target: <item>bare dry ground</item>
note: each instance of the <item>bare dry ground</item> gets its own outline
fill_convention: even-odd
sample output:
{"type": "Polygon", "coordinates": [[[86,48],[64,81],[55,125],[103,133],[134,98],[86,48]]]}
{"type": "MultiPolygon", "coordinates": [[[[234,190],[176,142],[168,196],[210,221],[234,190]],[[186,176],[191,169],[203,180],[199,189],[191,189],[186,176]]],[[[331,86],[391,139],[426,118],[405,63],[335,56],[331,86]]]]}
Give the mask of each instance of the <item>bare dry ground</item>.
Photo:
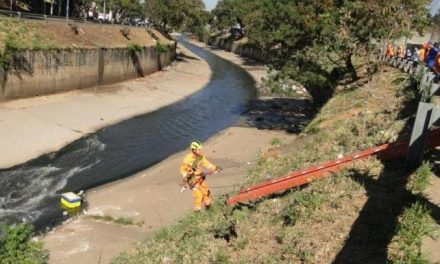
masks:
{"type": "Polygon", "coordinates": [[[0,50],[4,50],[5,45],[10,45],[10,48],[25,49],[52,49],[75,48],[113,48],[124,47],[135,44],[141,46],[154,46],[158,41],[164,44],[171,43],[168,39],[155,30],[151,29],[131,27],[126,27],[118,25],[104,25],[76,23],[70,22],[71,23],[48,21],[33,21],[9,19],[2,18],[0,21],[0,50]],[[128,36],[124,36],[123,32],[128,32],[128,36]]]}

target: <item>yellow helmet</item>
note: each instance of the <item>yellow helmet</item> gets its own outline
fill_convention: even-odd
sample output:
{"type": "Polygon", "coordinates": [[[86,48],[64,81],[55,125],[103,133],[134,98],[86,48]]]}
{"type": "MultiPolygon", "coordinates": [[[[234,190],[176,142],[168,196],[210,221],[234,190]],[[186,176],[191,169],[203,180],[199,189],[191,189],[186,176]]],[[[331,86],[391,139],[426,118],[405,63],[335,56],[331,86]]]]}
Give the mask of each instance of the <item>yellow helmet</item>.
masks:
{"type": "Polygon", "coordinates": [[[191,150],[198,150],[202,149],[202,144],[198,141],[193,141],[190,146],[191,150]]]}

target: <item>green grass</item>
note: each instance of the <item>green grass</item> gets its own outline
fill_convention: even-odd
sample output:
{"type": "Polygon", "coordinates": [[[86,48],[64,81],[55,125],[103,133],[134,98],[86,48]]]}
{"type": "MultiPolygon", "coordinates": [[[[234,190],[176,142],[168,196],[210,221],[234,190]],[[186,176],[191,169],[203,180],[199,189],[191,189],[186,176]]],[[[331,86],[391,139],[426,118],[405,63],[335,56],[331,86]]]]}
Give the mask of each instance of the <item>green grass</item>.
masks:
{"type": "Polygon", "coordinates": [[[270,144],[275,147],[279,147],[283,145],[283,144],[282,140],[276,137],[271,140],[270,144]]]}
{"type": "Polygon", "coordinates": [[[430,215],[430,212],[422,202],[416,202],[409,207],[405,209],[399,223],[394,241],[396,243],[398,250],[391,255],[392,263],[397,264],[405,264],[412,263],[416,264],[429,263],[425,256],[421,253],[421,245],[423,237],[431,235],[435,231],[434,222],[430,215]]]}
{"type": "Polygon", "coordinates": [[[101,216],[97,215],[91,215],[90,218],[107,222],[111,222],[122,225],[134,225],[141,226],[145,223],[141,222],[137,222],[131,218],[127,217],[119,217],[115,218],[109,215],[105,215],[101,216]]]}
{"type": "Polygon", "coordinates": [[[13,55],[16,51],[29,49],[30,50],[57,50],[60,48],[53,43],[49,41],[42,40],[38,33],[39,25],[20,21],[16,20],[4,20],[0,19],[0,65],[3,69],[8,70],[12,59],[13,55]]]}
{"type": "Polygon", "coordinates": [[[427,188],[430,184],[430,181],[432,173],[431,170],[432,168],[429,162],[423,162],[421,166],[416,170],[416,172],[411,175],[409,183],[409,188],[413,193],[418,194],[423,194],[423,193],[427,188]]]}
{"type": "Polygon", "coordinates": [[[215,240],[218,235],[217,239],[224,240],[229,232],[229,222],[233,221],[234,217],[229,217],[230,209],[223,204],[217,202],[213,204],[210,210],[196,214],[192,213],[178,222],[176,225],[162,229],[155,234],[151,239],[144,241],[134,255],[126,254],[121,254],[113,263],[160,263],[169,258],[174,264],[177,260],[180,263],[207,263],[208,259],[224,259],[224,254],[218,251],[210,251],[206,250],[206,243],[211,240],[215,240]]]}
{"type": "Polygon", "coordinates": [[[324,120],[317,118],[316,118],[310,122],[306,127],[304,131],[305,133],[310,134],[318,134],[320,131],[319,124],[324,120]]]}
{"type": "Polygon", "coordinates": [[[303,192],[293,191],[292,195],[290,195],[288,205],[282,210],[282,215],[285,225],[295,225],[299,218],[307,218],[311,216],[315,212],[327,201],[327,197],[325,194],[318,192],[303,192]]]}

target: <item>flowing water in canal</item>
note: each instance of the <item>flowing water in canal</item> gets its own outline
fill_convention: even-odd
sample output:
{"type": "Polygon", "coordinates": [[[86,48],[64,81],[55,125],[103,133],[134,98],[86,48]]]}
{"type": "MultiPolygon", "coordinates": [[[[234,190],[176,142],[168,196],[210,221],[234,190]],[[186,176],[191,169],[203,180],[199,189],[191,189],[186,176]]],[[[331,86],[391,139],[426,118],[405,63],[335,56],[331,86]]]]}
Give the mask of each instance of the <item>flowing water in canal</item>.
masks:
{"type": "Polygon", "coordinates": [[[55,153],[45,155],[24,164],[8,169],[0,170],[0,223],[15,223],[24,221],[33,224],[39,231],[63,219],[62,210],[59,205],[60,194],[67,191],[86,190],[119,179],[126,177],[155,164],[172,154],[185,149],[192,139],[205,140],[215,133],[233,124],[244,110],[246,103],[255,96],[255,83],[249,74],[237,66],[203,49],[182,40],[179,44],[184,46],[208,62],[213,73],[209,84],[202,90],[184,100],[151,113],[136,117],[102,129],[74,142],[55,153]]]}

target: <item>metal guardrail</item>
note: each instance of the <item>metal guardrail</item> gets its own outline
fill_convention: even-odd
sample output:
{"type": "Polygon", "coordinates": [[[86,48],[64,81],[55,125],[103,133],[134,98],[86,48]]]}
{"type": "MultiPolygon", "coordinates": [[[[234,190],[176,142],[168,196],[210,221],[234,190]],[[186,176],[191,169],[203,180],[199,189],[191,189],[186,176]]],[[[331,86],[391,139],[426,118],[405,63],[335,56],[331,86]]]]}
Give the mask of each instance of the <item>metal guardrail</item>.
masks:
{"type": "Polygon", "coordinates": [[[126,27],[145,28],[151,28],[151,26],[145,25],[135,25],[128,23],[109,23],[98,20],[83,18],[77,18],[57,16],[40,14],[24,12],[4,10],[0,10],[0,19],[9,18],[21,20],[47,21],[59,22],[66,23],[87,23],[96,25],[107,26],[122,26],[126,27]]]}
{"type": "Polygon", "coordinates": [[[420,80],[419,91],[422,95],[422,101],[428,101],[440,88],[440,75],[430,70],[423,62],[419,62],[406,58],[401,58],[396,56],[390,57],[385,56],[385,54],[381,54],[379,58],[381,62],[389,65],[411,75],[419,76],[420,80]]]}
{"type": "Polygon", "coordinates": [[[410,59],[395,57],[388,57],[381,53],[379,60],[383,63],[386,63],[391,66],[399,69],[411,75],[415,75],[420,81],[418,88],[421,95],[421,101],[419,102],[415,120],[413,126],[406,159],[408,164],[416,166],[420,165],[423,159],[423,154],[425,153],[427,140],[429,131],[436,124],[440,121],[440,106],[429,102],[432,97],[440,92],[439,75],[432,71],[422,62],[416,62],[410,59]]]}

